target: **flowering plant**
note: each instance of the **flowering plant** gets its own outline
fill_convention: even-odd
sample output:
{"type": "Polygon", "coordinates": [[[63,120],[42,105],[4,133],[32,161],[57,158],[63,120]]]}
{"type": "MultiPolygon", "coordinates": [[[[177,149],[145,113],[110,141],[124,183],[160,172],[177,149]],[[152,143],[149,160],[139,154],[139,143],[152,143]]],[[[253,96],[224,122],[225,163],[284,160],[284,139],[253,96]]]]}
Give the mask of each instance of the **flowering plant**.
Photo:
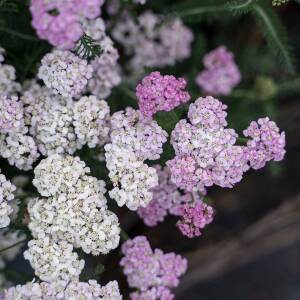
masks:
{"type": "MultiPolygon", "coordinates": [[[[32,0],[28,1],[0,1],[0,33],[3,37],[0,42],[0,255],[0,300],[22,299],[119,300],[128,293],[131,300],[172,300],[183,276],[188,272],[188,260],[182,249],[170,251],[148,235],[147,227],[158,227],[167,219],[173,219],[172,229],[183,243],[204,236],[219,214],[211,192],[216,187],[227,189],[235,188],[251,171],[266,168],[270,162],[283,161],[286,151],[286,135],[277,125],[275,100],[300,88],[300,82],[294,69],[293,57],[275,8],[264,1],[192,1],[182,4],[173,0],[172,13],[165,13],[170,1],[166,0],[159,4],[144,0],[32,0]],[[251,54],[256,59],[257,69],[253,74],[244,72],[249,66],[241,56],[250,54],[237,49],[229,39],[220,44],[219,31],[213,33],[214,40],[209,36],[210,31],[200,30],[197,24],[205,21],[219,10],[233,22],[237,22],[233,15],[241,17],[250,12],[262,27],[264,34],[258,33],[262,42],[264,35],[272,52],[265,56],[255,51],[251,54]],[[21,278],[7,271],[12,260],[17,259],[22,251],[23,257],[19,270],[21,278]],[[121,283],[120,274],[107,280],[105,273],[112,274],[117,264],[127,282],[130,292],[121,283]],[[274,66],[259,69],[263,60],[271,61],[276,56],[281,63],[274,72],[274,66]],[[18,18],[13,28],[10,18],[16,14],[18,18]],[[251,105],[257,107],[255,113],[250,109],[251,105]],[[284,75],[277,78],[278,70],[284,75]]],[[[284,5],[285,1],[273,1],[274,6],[284,5]]],[[[221,18],[215,23],[229,22],[221,18]]],[[[256,48],[266,50],[263,43],[256,48]]]]}

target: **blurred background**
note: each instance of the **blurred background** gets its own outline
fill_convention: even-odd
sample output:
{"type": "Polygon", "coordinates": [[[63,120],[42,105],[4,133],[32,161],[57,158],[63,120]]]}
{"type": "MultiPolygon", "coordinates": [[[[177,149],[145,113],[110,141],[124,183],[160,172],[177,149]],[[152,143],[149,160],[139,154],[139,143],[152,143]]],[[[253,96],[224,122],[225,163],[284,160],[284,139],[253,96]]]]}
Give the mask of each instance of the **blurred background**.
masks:
{"type": "MultiPolygon", "coordinates": [[[[120,218],[121,225],[131,237],[142,234],[148,236],[153,248],[161,248],[164,252],[173,251],[187,257],[189,262],[189,269],[176,291],[176,300],[216,300],[220,299],[241,300],[300,300],[300,178],[299,174],[300,160],[300,77],[299,73],[300,53],[300,4],[292,0],[279,6],[272,6],[272,1],[262,1],[276,30],[275,37],[265,25],[254,12],[241,9],[220,11],[219,9],[226,1],[209,1],[149,0],[145,6],[136,8],[126,7],[137,13],[149,9],[161,15],[166,19],[179,16],[187,26],[193,30],[194,38],[191,57],[173,66],[159,69],[162,73],[185,77],[189,84],[189,90],[194,100],[201,95],[201,91],[195,83],[195,77],[202,68],[202,59],[204,54],[220,45],[224,45],[233,52],[242,75],[242,82],[230,95],[219,99],[228,105],[229,124],[239,132],[246,128],[249,121],[267,115],[276,121],[280,129],[286,132],[287,144],[287,155],[281,163],[271,163],[264,169],[248,172],[242,181],[232,189],[211,188],[207,194],[216,210],[214,222],[208,226],[200,238],[190,240],[182,236],[175,226],[177,219],[169,216],[166,221],[153,228],[146,227],[136,214],[125,209],[114,208],[120,218]],[[290,56],[291,60],[287,61],[285,55],[290,56]]],[[[25,40],[3,28],[26,34],[35,34],[30,25],[30,16],[25,3],[24,10],[17,13],[1,11],[0,4],[0,45],[6,49],[9,63],[15,66],[20,81],[34,77],[41,58],[50,48],[46,42],[25,40]]],[[[107,267],[97,278],[101,283],[116,278],[121,284],[122,292],[126,295],[130,291],[118,265],[121,256],[118,250],[104,257],[88,257],[88,268],[100,263],[107,267]]],[[[134,92],[137,80],[132,80],[123,83],[114,89],[108,101],[113,111],[119,110],[128,105],[136,106],[136,100],[128,98],[124,91],[134,92]]],[[[17,259],[7,265],[5,273],[15,282],[26,282],[32,275],[32,271],[21,255],[17,259]]],[[[17,171],[1,159],[0,166],[10,178],[14,176],[17,171]]],[[[94,174],[99,174],[100,167],[93,164],[87,156],[86,160],[94,174]]],[[[167,152],[160,162],[164,164],[172,152],[167,152]]],[[[168,118],[168,115],[158,116],[158,121],[168,118]]],[[[144,74],[154,70],[146,67],[144,74]]],[[[82,150],[81,155],[90,155],[82,150]]],[[[122,57],[122,47],[118,45],[122,57]]],[[[231,2],[238,5],[243,2],[231,2]]]]}

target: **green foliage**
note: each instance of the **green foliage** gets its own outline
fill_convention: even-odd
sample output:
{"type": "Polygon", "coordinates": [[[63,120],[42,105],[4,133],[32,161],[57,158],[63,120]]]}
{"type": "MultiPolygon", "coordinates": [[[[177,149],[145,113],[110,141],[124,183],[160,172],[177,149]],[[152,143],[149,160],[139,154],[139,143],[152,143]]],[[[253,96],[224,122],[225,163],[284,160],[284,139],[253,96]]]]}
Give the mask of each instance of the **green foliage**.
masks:
{"type": "Polygon", "coordinates": [[[270,50],[278,60],[286,69],[289,73],[294,74],[295,72],[295,66],[293,53],[289,44],[288,34],[287,34],[286,30],[278,17],[271,8],[267,5],[255,3],[252,10],[254,16],[260,26],[263,33],[268,43],[270,50]]]}
{"type": "Polygon", "coordinates": [[[279,6],[288,2],[290,0],[272,0],[272,5],[275,6],[279,6]]]}
{"type": "Polygon", "coordinates": [[[234,15],[238,15],[243,14],[250,12],[250,11],[255,0],[234,0],[236,1],[231,1],[227,3],[227,9],[233,13],[234,15]]]}
{"type": "Polygon", "coordinates": [[[78,43],[74,51],[78,56],[84,59],[93,59],[96,57],[100,56],[102,53],[103,52],[100,46],[94,41],[92,37],[91,37],[85,33],[83,35],[78,42],[78,43]]]}

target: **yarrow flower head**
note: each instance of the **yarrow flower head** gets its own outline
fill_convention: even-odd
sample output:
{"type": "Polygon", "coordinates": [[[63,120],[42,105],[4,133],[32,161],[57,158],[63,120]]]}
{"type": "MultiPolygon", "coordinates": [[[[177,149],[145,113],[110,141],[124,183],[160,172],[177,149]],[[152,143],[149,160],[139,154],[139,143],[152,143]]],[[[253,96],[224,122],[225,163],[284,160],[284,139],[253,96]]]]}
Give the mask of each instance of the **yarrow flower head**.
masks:
{"type": "Polygon", "coordinates": [[[81,144],[87,143],[90,148],[103,145],[108,140],[109,130],[110,109],[107,103],[103,100],[99,100],[94,96],[86,96],[75,102],[74,109],[74,122],[75,132],[81,144]]]}
{"type": "Polygon", "coordinates": [[[227,50],[224,46],[220,46],[206,55],[205,56],[203,62],[206,69],[199,74],[196,79],[197,84],[203,89],[205,93],[213,95],[226,95],[230,94],[231,90],[239,83],[241,79],[241,75],[239,70],[234,60],[233,54],[227,50]]]}
{"type": "Polygon", "coordinates": [[[197,190],[202,191],[207,187],[214,185],[231,188],[242,179],[244,173],[249,170],[250,166],[257,169],[263,167],[267,161],[273,160],[277,161],[283,159],[285,152],[285,137],[284,133],[280,133],[276,124],[267,118],[261,119],[257,122],[252,122],[249,128],[244,131],[244,135],[251,138],[245,146],[236,145],[238,136],[233,129],[227,128],[226,115],[226,105],[224,105],[218,100],[209,96],[204,98],[199,98],[195,103],[191,104],[188,114],[190,123],[186,120],[182,120],[177,123],[171,137],[171,142],[175,150],[176,156],[167,163],[171,171],[171,177],[173,182],[180,188],[189,191],[197,190]]]}
{"type": "Polygon", "coordinates": [[[49,88],[53,89],[54,92],[60,94],[65,97],[74,97],[79,96],[81,92],[85,89],[89,79],[92,77],[93,67],[85,60],[80,58],[74,54],[69,51],[55,50],[53,52],[45,55],[42,59],[40,69],[39,67],[38,77],[44,81],[45,85],[49,88]]]}
{"type": "Polygon", "coordinates": [[[5,51],[4,49],[0,47],[0,96],[4,96],[13,95],[17,93],[21,89],[21,85],[20,84],[16,82],[16,71],[14,67],[10,65],[4,63],[5,59],[4,60],[5,51]]]}
{"type": "Polygon", "coordinates": [[[121,300],[122,296],[120,293],[118,283],[114,281],[109,282],[106,286],[101,286],[94,280],[90,280],[87,282],[81,282],[77,280],[73,280],[69,282],[60,281],[52,282],[29,282],[24,285],[18,285],[5,290],[4,299],[9,300],[21,299],[28,300],[38,299],[43,300],[57,300],[70,299],[77,300],[81,299],[96,300],[121,300]]]}
{"type": "Polygon", "coordinates": [[[26,124],[29,128],[30,133],[34,138],[37,144],[39,150],[43,155],[48,156],[55,154],[65,154],[63,153],[73,154],[76,150],[80,149],[87,144],[91,149],[97,146],[101,146],[108,140],[109,130],[109,121],[110,117],[108,104],[103,100],[98,100],[95,96],[83,97],[76,101],[70,98],[66,98],[59,95],[52,95],[48,88],[34,87],[22,95],[22,100],[25,106],[25,118],[26,124]]]}
{"type": "Polygon", "coordinates": [[[179,121],[172,133],[171,141],[176,153],[176,157],[167,163],[171,170],[172,178],[173,182],[179,187],[191,192],[195,188],[201,191],[206,187],[216,184],[225,187],[231,187],[236,183],[240,181],[244,172],[249,169],[245,152],[245,148],[240,146],[235,146],[237,135],[233,129],[224,128],[227,124],[226,119],[226,106],[216,99],[209,97],[204,98],[199,98],[195,103],[191,105],[188,114],[191,124],[184,120],[179,121]]]}
{"type": "Polygon", "coordinates": [[[61,241],[57,242],[53,241],[47,237],[42,237],[44,238],[29,241],[28,245],[29,249],[24,252],[24,258],[28,260],[35,271],[35,274],[41,278],[39,279],[49,282],[53,282],[59,280],[68,281],[74,279],[78,279],[81,272],[84,266],[84,260],[79,260],[77,253],[73,252],[73,246],[65,241],[61,241]]]}
{"type": "Polygon", "coordinates": [[[33,183],[41,194],[50,198],[42,199],[32,199],[28,205],[28,210],[30,217],[29,227],[34,237],[39,238],[50,236],[53,241],[67,241],[75,247],[81,247],[83,251],[94,255],[105,254],[118,246],[120,237],[120,229],[118,219],[116,215],[108,210],[106,199],[104,195],[106,191],[104,182],[93,177],[86,175],[90,171],[80,159],[68,156],[53,155],[42,161],[35,169],[35,176],[33,183]]]}
{"type": "Polygon", "coordinates": [[[271,121],[268,117],[264,118],[261,118],[256,121],[251,122],[250,126],[243,132],[246,137],[251,138],[247,143],[247,148],[250,165],[253,169],[259,169],[265,166],[266,163],[271,160],[278,161],[282,160],[286,152],[285,149],[286,142],[285,139],[285,133],[280,131],[278,127],[275,122],[271,121]]]}
{"type": "Polygon", "coordinates": [[[13,208],[12,207],[9,203],[11,201],[15,198],[13,193],[16,189],[16,187],[8,180],[6,178],[3,174],[0,173],[0,228],[6,227],[9,225],[10,221],[10,216],[13,212],[13,208]]]}
{"type": "Polygon", "coordinates": [[[150,67],[154,68],[174,65],[177,61],[181,61],[189,57],[191,53],[191,44],[193,40],[193,34],[191,30],[184,25],[180,19],[175,19],[169,22],[163,22],[161,16],[157,15],[150,11],[147,11],[139,16],[137,22],[131,18],[128,14],[124,14],[119,20],[113,29],[112,34],[113,38],[125,47],[126,54],[133,56],[129,64],[130,70],[136,75],[143,73],[144,67],[150,67]]]}
{"type": "Polygon", "coordinates": [[[167,133],[154,121],[145,117],[138,111],[136,111],[131,108],[127,108],[126,111],[117,112],[112,116],[111,121],[112,130],[111,133],[111,143],[105,146],[105,152],[107,166],[109,170],[109,176],[115,187],[110,193],[111,197],[116,200],[119,206],[125,205],[132,210],[136,210],[140,206],[145,207],[151,200],[152,195],[149,190],[158,184],[158,179],[155,169],[147,166],[144,162],[145,159],[154,160],[158,159],[163,151],[162,147],[167,140],[167,133]]]}
{"type": "Polygon", "coordinates": [[[142,296],[154,294],[157,298],[149,298],[152,299],[164,299],[159,297],[164,294],[172,295],[170,289],[178,286],[180,277],[186,272],[187,266],[187,260],[174,253],[169,253],[165,254],[159,249],[152,250],[147,238],[143,236],[139,236],[131,240],[126,241],[122,246],[122,251],[124,255],[120,263],[124,270],[124,274],[126,275],[129,286],[140,290],[140,292],[134,293],[131,295],[131,299],[148,299],[142,296]]]}
{"type": "Polygon", "coordinates": [[[0,134],[0,153],[2,157],[7,159],[10,165],[14,165],[18,168],[22,170],[28,170],[32,169],[33,163],[38,159],[39,155],[38,150],[36,144],[34,140],[31,136],[21,133],[13,133],[5,136],[0,134]]]}
{"type": "Polygon", "coordinates": [[[197,202],[191,205],[190,204],[186,204],[180,208],[180,212],[181,218],[179,222],[178,220],[177,226],[184,235],[190,238],[199,237],[202,233],[201,231],[209,224],[213,221],[213,208],[203,202],[197,202]]]}
{"type": "Polygon", "coordinates": [[[103,4],[105,0],[94,0],[90,1],[80,0],[71,0],[67,1],[53,0],[49,1],[45,0],[31,0],[30,9],[32,16],[32,24],[40,38],[48,40],[51,44],[62,49],[69,49],[74,48],[76,42],[79,40],[83,33],[81,22],[86,18],[91,19],[95,18],[100,15],[100,8],[103,4]]]}
{"type": "Polygon", "coordinates": [[[51,156],[46,159],[43,159],[35,169],[34,171],[35,177],[33,180],[33,184],[41,195],[47,197],[55,195],[57,193],[65,193],[69,191],[69,189],[76,185],[80,177],[84,176],[90,172],[90,170],[85,164],[79,157],[65,156],[60,155],[56,154],[51,156]]]}
{"type": "Polygon", "coordinates": [[[152,227],[163,221],[168,214],[176,216],[180,216],[181,212],[181,207],[187,203],[191,203],[195,200],[197,201],[201,201],[201,199],[197,194],[193,195],[187,192],[179,191],[177,187],[171,180],[171,176],[170,171],[168,167],[163,168],[159,165],[156,165],[155,168],[157,172],[158,176],[158,185],[152,189],[153,198],[149,204],[145,207],[140,207],[137,212],[140,218],[142,218],[146,225],[152,227]]]}
{"type": "Polygon", "coordinates": [[[17,96],[13,96],[9,97],[0,95],[0,134],[3,133],[17,132],[22,131],[22,130],[24,126],[24,116],[23,105],[22,103],[17,96]]]}
{"type": "Polygon", "coordinates": [[[190,100],[190,94],[185,90],[186,86],[186,81],[182,78],[177,79],[173,76],[168,75],[164,76],[161,75],[160,72],[153,72],[147,76],[143,79],[141,84],[138,85],[136,89],[136,93],[138,100],[140,111],[146,116],[150,117],[159,111],[170,111],[181,104],[186,102],[190,100]]]}

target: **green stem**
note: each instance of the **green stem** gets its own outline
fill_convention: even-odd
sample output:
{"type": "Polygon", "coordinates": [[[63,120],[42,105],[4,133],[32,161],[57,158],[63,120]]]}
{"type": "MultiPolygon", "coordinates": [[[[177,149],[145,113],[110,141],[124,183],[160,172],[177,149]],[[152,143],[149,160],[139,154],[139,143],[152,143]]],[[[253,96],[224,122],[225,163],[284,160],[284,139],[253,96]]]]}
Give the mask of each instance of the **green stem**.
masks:
{"type": "Polygon", "coordinates": [[[6,33],[10,35],[12,35],[19,38],[30,41],[39,41],[38,39],[33,36],[26,34],[18,32],[15,31],[7,28],[1,27],[0,26],[0,31],[4,33],[6,33]]]}
{"type": "Polygon", "coordinates": [[[124,241],[130,240],[130,238],[128,234],[122,229],[121,230],[121,239],[124,241]]]}
{"type": "Polygon", "coordinates": [[[2,249],[0,249],[0,253],[4,252],[12,248],[16,247],[16,246],[21,244],[27,241],[27,239],[23,239],[25,240],[22,240],[12,245],[2,249]]]}
{"type": "Polygon", "coordinates": [[[187,10],[183,10],[182,12],[177,12],[177,16],[178,15],[182,17],[196,15],[200,15],[202,14],[216,12],[225,11],[227,7],[225,4],[221,4],[223,5],[210,5],[187,10]]]}
{"type": "Polygon", "coordinates": [[[253,91],[249,90],[245,90],[239,89],[241,90],[236,89],[231,92],[230,97],[241,98],[243,98],[251,100],[255,100],[256,96],[255,98],[255,93],[253,91]]]}
{"type": "Polygon", "coordinates": [[[128,96],[132,99],[135,100],[137,100],[136,97],[135,93],[128,88],[124,86],[120,86],[119,88],[128,96]]]}
{"type": "Polygon", "coordinates": [[[249,140],[247,138],[239,137],[238,136],[237,143],[240,145],[246,145],[249,140]]]}
{"type": "Polygon", "coordinates": [[[280,51],[289,70],[293,70],[295,68],[294,67],[291,61],[288,51],[287,51],[285,46],[282,41],[280,36],[276,30],[275,30],[271,20],[266,12],[263,7],[258,4],[253,4],[253,10],[260,19],[265,27],[268,28],[269,33],[273,40],[277,45],[277,47],[280,51]]]}
{"type": "Polygon", "coordinates": [[[278,95],[280,96],[291,95],[295,93],[299,93],[300,89],[300,77],[297,77],[297,78],[284,82],[278,85],[278,95]]]}

